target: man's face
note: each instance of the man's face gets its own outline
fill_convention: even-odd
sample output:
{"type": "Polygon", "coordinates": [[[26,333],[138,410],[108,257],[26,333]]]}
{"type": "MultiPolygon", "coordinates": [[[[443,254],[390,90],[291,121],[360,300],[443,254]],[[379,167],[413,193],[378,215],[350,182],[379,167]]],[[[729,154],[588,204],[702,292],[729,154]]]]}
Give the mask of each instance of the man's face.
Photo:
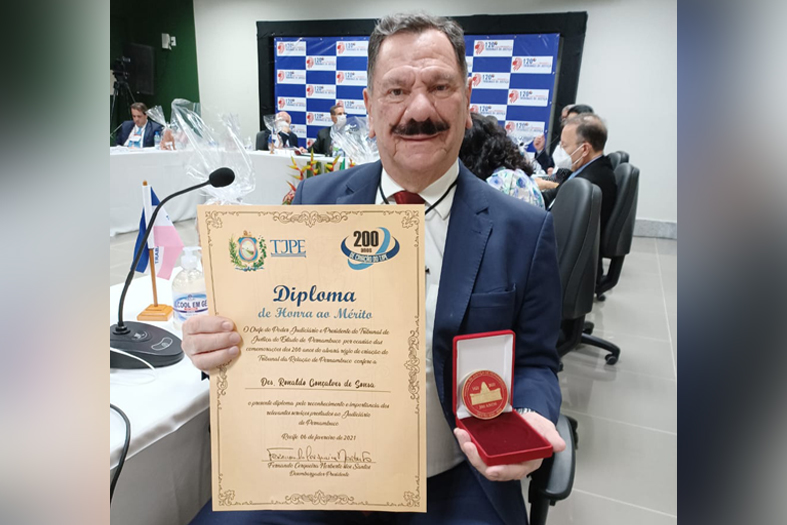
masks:
{"type": "Polygon", "coordinates": [[[561,139],[560,144],[564,151],[570,156],[572,163],[571,170],[575,171],[587,162],[588,153],[589,147],[587,143],[578,143],[576,132],[577,125],[570,125],[563,128],[561,135],[561,139]]]}
{"type": "Polygon", "coordinates": [[[459,68],[453,48],[445,35],[435,29],[418,34],[404,33],[388,37],[380,48],[370,90],[364,89],[364,98],[372,136],[376,136],[381,159],[387,170],[413,173],[442,174],[456,161],[464,136],[464,131],[472,126],[469,109],[470,87],[459,68]]]}
{"type": "Polygon", "coordinates": [[[136,109],[131,110],[132,119],[135,125],[136,126],[141,128],[145,126],[147,121],[147,116],[142,112],[136,109]]]}
{"type": "Polygon", "coordinates": [[[344,107],[340,107],[335,110],[335,111],[331,116],[331,118],[334,124],[337,122],[339,116],[342,115],[346,115],[344,107]]]}
{"type": "Polygon", "coordinates": [[[568,118],[568,108],[564,108],[561,113],[561,125],[564,125],[566,121],[568,118]]]}

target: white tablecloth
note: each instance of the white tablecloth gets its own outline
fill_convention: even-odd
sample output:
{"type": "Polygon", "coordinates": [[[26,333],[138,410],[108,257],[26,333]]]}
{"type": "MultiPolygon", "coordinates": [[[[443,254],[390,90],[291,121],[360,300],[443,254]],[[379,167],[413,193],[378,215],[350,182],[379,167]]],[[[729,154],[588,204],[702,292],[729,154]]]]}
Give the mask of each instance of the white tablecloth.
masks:
{"type": "MultiPolygon", "coordinates": [[[[117,483],[111,509],[111,524],[179,525],[188,523],[210,497],[210,443],[208,431],[209,383],[201,380],[201,373],[185,358],[175,365],[158,369],[158,379],[144,383],[154,376],[151,370],[110,370],[110,402],[123,410],[131,421],[131,441],[126,461],[117,483]]],[[[152,295],[149,275],[134,280],[126,297],[124,316],[127,320],[135,320],[137,313],[151,303],[152,295]]],[[[117,464],[124,441],[125,427],[119,415],[110,410],[110,478],[117,464]]],[[[122,288],[121,284],[110,287],[110,324],[115,322],[118,301],[122,288]]],[[[169,281],[159,279],[157,287],[160,302],[171,305],[171,285],[169,281]]],[[[170,322],[152,323],[163,327],[180,336],[170,322]]]]}
{"type": "MultiPolygon", "coordinates": [[[[142,182],[146,179],[161,200],[170,194],[197,183],[185,173],[185,164],[187,152],[160,151],[155,149],[133,150],[125,148],[110,148],[110,235],[138,230],[142,206],[142,182]]],[[[200,192],[192,192],[173,199],[166,206],[166,211],[174,222],[196,217],[196,206],[206,199],[200,192]]]]}
{"type": "MultiPolygon", "coordinates": [[[[110,148],[110,236],[137,230],[142,207],[142,181],[147,180],[161,200],[172,193],[198,183],[185,172],[189,151],[162,151],[151,148],[140,150],[130,150],[126,148],[110,148]]],[[[288,181],[297,185],[293,176],[298,173],[289,167],[292,163],[291,153],[282,153],[249,152],[255,174],[256,188],[242,199],[244,203],[263,205],[279,205],[289,190],[288,181]]],[[[205,194],[199,190],[175,198],[166,204],[166,211],[173,222],[196,218],[196,206],[206,200],[205,194]]],[[[310,156],[294,156],[299,166],[304,166],[310,156]]],[[[325,160],[325,157],[315,156],[316,160],[325,160]]]]}

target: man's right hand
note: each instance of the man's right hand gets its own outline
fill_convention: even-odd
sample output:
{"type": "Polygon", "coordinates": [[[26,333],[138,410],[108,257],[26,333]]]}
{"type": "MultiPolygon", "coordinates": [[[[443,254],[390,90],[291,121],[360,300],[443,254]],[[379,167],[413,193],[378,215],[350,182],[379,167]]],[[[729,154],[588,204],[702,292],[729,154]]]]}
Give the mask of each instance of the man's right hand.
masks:
{"type": "Polygon", "coordinates": [[[542,135],[534,138],[533,143],[534,148],[540,153],[544,148],[545,146],[545,137],[542,135]]]}
{"type": "Polygon", "coordinates": [[[207,372],[221,365],[228,363],[239,354],[240,335],[234,329],[234,323],[225,317],[199,315],[189,318],[182,326],[183,337],[181,347],[197,369],[207,372]]]}

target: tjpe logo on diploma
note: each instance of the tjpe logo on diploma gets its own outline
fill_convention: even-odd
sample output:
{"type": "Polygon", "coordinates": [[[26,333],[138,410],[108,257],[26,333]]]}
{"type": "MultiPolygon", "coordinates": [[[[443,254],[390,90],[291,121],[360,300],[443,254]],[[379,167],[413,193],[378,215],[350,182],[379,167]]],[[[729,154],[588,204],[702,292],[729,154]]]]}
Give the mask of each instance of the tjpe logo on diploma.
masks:
{"type": "Polygon", "coordinates": [[[351,236],[346,237],[341,244],[341,250],[348,259],[348,265],[354,270],[362,270],[370,267],[375,264],[387,261],[397,255],[400,249],[400,242],[394,238],[386,228],[381,227],[373,230],[354,231],[351,236]]]}
{"type": "Polygon", "coordinates": [[[229,250],[230,260],[234,265],[236,269],[246,272],[263,269],[265,260],[267,256],[267,246],[262,236],[256,237],[247,231],[244,231],[242,235],[238,237],[232,236],[229,241],[229,250]]]}

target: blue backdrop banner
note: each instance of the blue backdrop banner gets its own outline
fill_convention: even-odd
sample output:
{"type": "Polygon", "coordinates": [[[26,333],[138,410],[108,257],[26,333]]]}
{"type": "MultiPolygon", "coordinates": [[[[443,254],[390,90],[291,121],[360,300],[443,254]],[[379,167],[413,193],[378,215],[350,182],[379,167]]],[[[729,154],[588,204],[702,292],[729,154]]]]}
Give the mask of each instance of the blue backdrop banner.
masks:
{"type": "MultiPolygon", "coordinates": [[[[471,111],[495,117],[517,143],[527,143],[536,136],[548,133],[555,85],[559,34],[490,35],[465,35],[469,79],[472,84],[471,111]]],[[[348,115],[366,116],[362,92],[367,84],[367,55],[368,37],[275,37],[275,80],[274,93],[278,110],[291,114],[293,131],[298,135],[301,146],[310,147],[320,129],[332,124],[329,111],[331,106],[341,102],[348,115]]]]}

